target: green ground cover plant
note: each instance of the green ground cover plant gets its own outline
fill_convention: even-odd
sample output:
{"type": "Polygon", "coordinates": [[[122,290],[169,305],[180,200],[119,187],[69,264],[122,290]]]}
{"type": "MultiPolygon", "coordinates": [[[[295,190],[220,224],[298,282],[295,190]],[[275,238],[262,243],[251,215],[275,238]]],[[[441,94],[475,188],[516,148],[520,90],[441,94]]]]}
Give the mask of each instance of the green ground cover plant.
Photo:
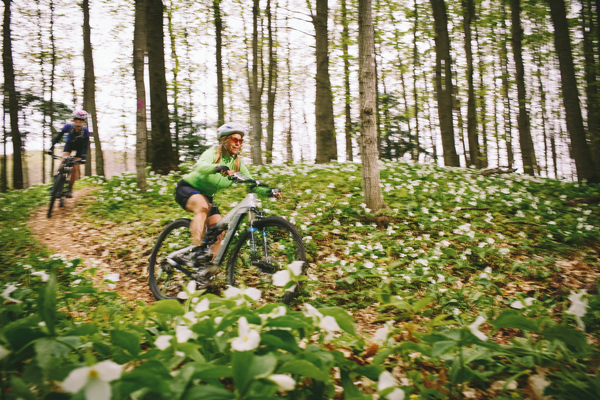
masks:
{"type": "MultiPolygon", "coordinates": [[[[3,397],[9,399],[158,399],[346,398],[351,399],[506,399],[511,398],[600,399],[600,306],[599,285],[600,214],[598,185],[527,177],[515,174],[483,176],[473,170],[389,162],[381,164],[382,188],[388,208],[375,215],[363,202],[359,164],[268,166],[254,168],[254,177],[284,191],[284,201],[263,200],[262,208],[269,214],[284,216],[301,230],[306,244],[310,267],[299,298],[290,307],[260,302],[261,292],[253,288],[226,288],[214,294],[188,288],[185,302],[163,301],[152,304],[126,301],[103,285],[94,284],[97,269],[49,252],[36,242],[26,224],[30,210],[45,203],[47,186],[0,195],[0,244],[11,247],[1,258],[7,279],[0,286],[0,365],[3,397]],[[359,315],[372,313],[368,328],[359,315]]],[[[113,254],[130,254],[130,273],[142,273],[135,260],[142,260],[158,233],[166,223],[187,214],[173,202],[173,187],[190,165],[184,165],[182,171],[166,176],[148,175],[150,192],[139,193],[132,173],[105,180],[93,176],[85,181],[97,187],[80,219],[99,227],[108,222],[119,227],[133,226],[130,235],[150,241],[136,244],[108,235],[105,239],[113,254]]],[[[221,210],[228,211],[245,193],[240,186],[217,197],[221,210]]]]}

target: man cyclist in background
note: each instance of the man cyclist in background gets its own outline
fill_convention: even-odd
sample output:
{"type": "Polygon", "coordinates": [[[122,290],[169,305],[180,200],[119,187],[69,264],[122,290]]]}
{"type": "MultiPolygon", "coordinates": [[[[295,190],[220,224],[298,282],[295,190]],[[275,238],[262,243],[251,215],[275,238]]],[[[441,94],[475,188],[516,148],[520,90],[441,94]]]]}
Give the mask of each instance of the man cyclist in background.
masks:
{"type": "MultiPolygon", "coordinates": [[[[239,171],[244,176],[251,178],[250,172],[239,156],[240,151],[246,131],[241,124],[233,122],[222,125],[217,131],[219,146],[208,149],[202,154],[191,172],[187,174],[178,182],[175,192],[175,201],[184,209],[194,214],[190,227],[194,248],[188,253],[173,258],[177,263],[192,266],[212,259],[219,249],[221,238],[207,251],[204,239],[205,227],[212,227],[222,219],[219,209],[213,205],[213,197],[218,191],[231,186],[232,182],[228,177],[239,171]]],[[[279,190],[261,186],[253,187],[253,192],[263,196],[282,198],[282,194],[279,190]]]]}
{"type": "Polygon", "coordinates": [[[83,110],[78,110],[73,113],[72,123],[64,125],[62,129],[52,140],[50,148],[47,153],[53,156],[53,151],[54,145],[61,141],[62,137],[67,134],[66,144],[65,144],[62,155],[63,157],[70,156],[72,151],[76,152],[74,158],[80,162],[74,165],[70,175],[69,190],[66,197],[71,198],[73,186],[76,180],[79,179],[79,164],[85,164],[86,160],[90,134],[87,127],[84,126],[88,113],[83,110]]]}

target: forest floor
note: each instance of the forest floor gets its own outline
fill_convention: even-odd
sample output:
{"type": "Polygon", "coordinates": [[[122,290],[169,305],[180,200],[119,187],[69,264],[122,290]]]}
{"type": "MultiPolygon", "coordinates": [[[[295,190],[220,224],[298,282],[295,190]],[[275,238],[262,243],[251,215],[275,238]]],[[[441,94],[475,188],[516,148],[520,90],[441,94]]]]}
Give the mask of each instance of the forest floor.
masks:
{"type": "MultiPolygon", "coordinates": [[[[64,208],[56,204],[51,218],[47,218],[47,206],[41,207],[32,213],[29,222],[36,238],[54,252],[65,256],[67,260],[80,258],[83,267],[97,267],[96,278],[97,287],[102,285],[103,278],[109,274],[119,274],[119,279],[114,288],[103,287],[103,289],[117,292],[122,298],[136,303],[142,301],[151,305],[155,300],[148,286],[147,271],[148,259],[154,239],[142,238],[136,232],[139,227],[127,226],[113,222],[90,223],[85,216],[86,207],[94,200],[93,192],[97,187],[87,187],[80,190],[74,190],[72,199],[66,199],[64,208]]],[[[579,253],[570,259],[557,260],[556,264],[559,268],[548,287],[540,287],[539,283],[521,278],[519,284],[509,283],[508,291],[529,291],[523,289],[529,287],[532,295],[536,290],[551,292],[572,290],[585,288],[591,293],[596,293],[596,284],[600,279],[600,273],[596,263],[585,262],[583,254],[579,253]]],[[[372,335],[383,323],[375,321],[379,315],[376,303],[352,313],[359,333],[372,335]]],[[[493,339],[501,343],[513,336],[504,337],[500,334],[493,339]]],[[[322,281],[330,281],[331,277],[325,276],[319,277],[311,276],[322,281]]],[[[320,252],[319,257],[326,258],[326,252],[320,252]]]]}

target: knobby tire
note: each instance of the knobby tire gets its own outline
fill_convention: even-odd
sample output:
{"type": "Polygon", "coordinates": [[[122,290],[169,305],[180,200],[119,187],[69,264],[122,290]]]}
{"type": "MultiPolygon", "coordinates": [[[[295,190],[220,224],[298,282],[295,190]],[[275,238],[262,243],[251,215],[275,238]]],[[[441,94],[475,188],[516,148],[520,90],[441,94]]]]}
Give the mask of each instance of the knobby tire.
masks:
{"type": "Polygon", "coordinates": [[[56,199],[61,197],[62,192],[65,179],[64,175],[59,173],[55,176],[54,181],[50,195],[50,200],[49,207],[47,215],[47,218],[51,218],[53,207],[56,199]]]}
{"type": "MultiPolygon", "coordinates": [[[[249,231],[242,232],[240,239],[230,255],[227,265],[227,284],[233,286],[237,286],[247,278],[255,278],[259,269],[256,265],[257,261],[264,260],[264,251],[263,232],[266,232],[267,245],[274,269],[267,271],[260,270],[260,272],[274,273],[288,265],[293,261],[303,261],[302,274],[305,274],[307,268],[305,250],[302,238],[296,228],[283,218],[275,216],[271,216],[254,222],[255,234],[254,232],[258,260],[252,260],[251,235],[249,231]],[[243,277],[240,268],[255,267],[248,270],[243,277]]],[[[287,291],[279,300],[288,305],[299,292],[300,284],[291,291],[287,291]]]]}

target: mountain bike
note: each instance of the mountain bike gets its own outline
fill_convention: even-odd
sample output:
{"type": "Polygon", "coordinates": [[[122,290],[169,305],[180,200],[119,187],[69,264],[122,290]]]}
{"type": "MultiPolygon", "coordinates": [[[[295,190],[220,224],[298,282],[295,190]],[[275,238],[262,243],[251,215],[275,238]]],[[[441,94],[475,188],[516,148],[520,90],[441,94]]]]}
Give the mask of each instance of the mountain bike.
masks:
{"type": "Polygon", "coordinates": [[[56,199],[59,199],[59,206],[63,208],[65,199],[69,193],[69,188],[70,176],[73,166],[82,162],[71,156],[64,157],[55,155],[51,155],[53,159],[60,159],[64,160],[57,173],[54,177],[54,182],[50,189],[50,202],[47,217],[51,218],[53,208],[56,199]]]}
{"type": "MultiPolygon", "coordinates": [[[[295,261],[303,261],[302,274],[306,272],[306,259],[305,250],[301,235],[295,227],[283,218],[276,216],[267,216],[259,209],[258,196],[250,190],[261,183],[236,172],[230,179],[235,182],[247,184],[248,195],[240,202],[216,224],[205,232],[204,241],[207,248],[214,244],[222,233],[227,232],[222,240],[219,250],[211,261],[202,262],[197,266],[181,265],[172,258],[189,251],[193,248],[189,227],[191,220],[187,218],[176,219],[164,228],[155,242],[149,261],[149,287],[157,300],[176,298],[190,280],[195,280],[203,286],[208,278],[212,284],[215,276],[224,260],[228,249],[232,248],[226,263],[226,283],[234,287],[243,284],[247,287],[259,287],[264,298],[274,298],[280,289],[272,285],[271,275],[295,261]]],[[[298,294],[299,284],[293,290],[288,289],[279,300],[287,304],[298,294]]]]}

